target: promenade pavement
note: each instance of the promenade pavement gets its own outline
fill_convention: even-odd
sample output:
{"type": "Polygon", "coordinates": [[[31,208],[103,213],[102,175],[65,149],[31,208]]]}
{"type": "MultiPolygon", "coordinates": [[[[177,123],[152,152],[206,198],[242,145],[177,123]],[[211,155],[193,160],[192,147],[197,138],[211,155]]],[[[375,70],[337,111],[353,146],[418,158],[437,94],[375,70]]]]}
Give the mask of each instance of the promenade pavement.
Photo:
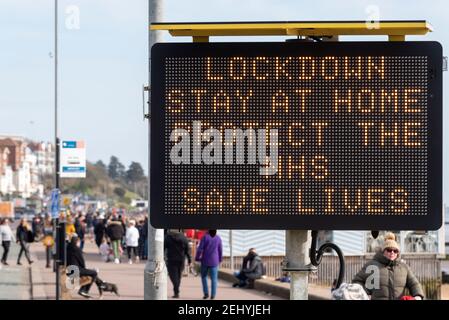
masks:
{"type": "Polygon", "coordinates": [[[12,243],[8,257],[8,262],[9,266],[0,265],[0,300],[27,300],[31,298],[30,275],[30,267],[27,262],[25,257],[22,257],[21,266],[17,265],[17,258],[20,248],[19,244],[12,243]]]}
{"type": "MultiPolygon", "coordinates": [[[[102,261],[95,244],[87,240],[85,244],[84,253],[86,263],[88,268],[99,269],[99,277],[104,281],[117,284],[120,294],[120,298],[111,293],[106,293],[102,296],[104,300],[115,300],[119,299],[128,300],[140,300],[144,298],[144,273],[145,261],[141,261],[140,263],[128,264],[128,259],[123,256],[123,263],[119,264],[110,263],[106,263],[102,261]]],[[[36,297],[39,299],[55,299],[55,274],[52,268],[45,268],[45,251],[43,245],[35,242],[32,246],[33,257],[36,261],[32,268],[39,269],[39,272],[33,272],[33,274],[40,273],[40,279],[33,286],[33,291],[40,292],[44,292],[46,296],[36,297]]],[[[232,288],[232,284],[225,281],[219,280],[218,285],[216,300],[264,300],[281,299],[265,293],[247,289],[232,288]]],[[[197,300],[202,299],[201,278],[190,275],[182,278],[180,299],[197,300]]],[[[98,298],[98,290],[94,284],[90,291],[93,299],[98,298]]],[[[79,300],[83,300],[86,298],[79,296],[76,290],[71,293],[72,299],[79,300]]],[[[168,279],[168,288],[167,292],[169,300],[173,294],[171,282],[168,279]]]]}
{"type": "MultiPolygon", "coordinates": [[[[40,243],[32,243],[31,248],[31,258],[35,261],[30,267],[23,256],[22,260],[22,267],[15,264],[20,247],[13,242],[8,259],[10,266],[2,266],[0,270],[0,300],[55,299],[55,274],[52,268],[45,268],[45,247],[40,243]]],[[[144,273],[145,261],[135,264],[129,265],[125,256],[122,264],[106,263],[102,261],[95,245],[87,239],[85,247],[85,257],[88,268],[99,269],[99,277],[105,281],[117,284],[121,295],[120,298],[111,293],[105,293],[103,299],[108,300],[141,300],[144,296],[144,273]]],[[[281,298],[254,290],[233,288],[230,282],[219,280],[216,300],[272,300],[281,298]]],[[[201,279],[192,275],[182,278],[181,291],[181,299],[196,300],[202,300],[201,279]]],[[[442,300],[449,300],[449,285],[445,284],[442,288],[442,300]]],[[[94,300],[98,297],[98,290],[94,284],[90,292],[94,300]]],[[[168,279],[168,286],[167,295],[170,300],[173,293],[171,283],[168,279]]],[[[76,289],[71,293],[72,299],[79,300],[85,299],[77,294],[76,289]]],[[[317,288],[309,288],[311,292],[317,290],[317,288]]],[[[318,288],[324,291],[328,288],[318,288]]]]}

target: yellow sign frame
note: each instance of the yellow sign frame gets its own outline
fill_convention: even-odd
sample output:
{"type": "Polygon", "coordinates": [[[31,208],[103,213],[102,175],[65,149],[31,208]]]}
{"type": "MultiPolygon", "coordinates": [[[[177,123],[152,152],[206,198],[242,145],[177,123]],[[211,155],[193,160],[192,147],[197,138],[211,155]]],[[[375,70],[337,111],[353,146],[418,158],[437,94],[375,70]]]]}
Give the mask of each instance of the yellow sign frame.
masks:
{"type": "Polygon", "coordinates": [[[387,35],[390,41],[404,41],[406,35],[423,35],[433,31],[432,25],[424,20],[411,20],[409,21],[325,21],[320,22],[316,21],[274,22],[206,22],[152,23],[150,27],[152,31],[159,31],[166,30],[173,36],[191,36],[194,42],[208,42],[210,36],[283,36],[328,37],[344,35],[387,35]]]}

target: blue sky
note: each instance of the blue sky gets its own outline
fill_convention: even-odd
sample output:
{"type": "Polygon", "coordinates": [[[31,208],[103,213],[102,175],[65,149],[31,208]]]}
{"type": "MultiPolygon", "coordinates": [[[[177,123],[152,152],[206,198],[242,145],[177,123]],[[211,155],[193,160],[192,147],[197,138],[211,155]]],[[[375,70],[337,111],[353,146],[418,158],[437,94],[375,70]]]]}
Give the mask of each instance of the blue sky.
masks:
{"type": "MultiPolygon", "coordinates": [[[[60,0],[60,45],[59,49],[60,77],[60,137],[65,138],[85,139],[87,146],[88,159],[108,161],[111,154],[117,155],[127,166],[131,161],[141,162],[146,169],[148,144],[146,123],[142,119],[142,106],[141,87],[148,79],[148,65],[147,20],[148,4],[146,0],[60,0]],[[72,16],[65,11],[75,5],[79,10],[79,29],[67,29],[64,23],[72,16]]],[[[0,0],[0,117],[1,121],[0,134],[18,134],[38,140],[53,140],[53,59],[49,56],[53,49],[53,0],[0,0]]],[[[361,0],[333,1],[321,0],[307,1],[257,0],[165,0],[165,21],[264,21],[305,20],[368,20],[370,6],[377,6],[381,20],[425,19],[434,26],[435,31],[426,36],[408,37],[407,40],[437,40],[446,48],[449,43],[449,20],[447,16],[449,5],[443,0],[430,2],[405,0],[365,1],[361,0]]],[[[284,38],[212,38],[211,41],[255,40],[282,41],[284,38]]],[[[449,204],[449,176],[446,169],[444,180],[445,202],[449,204]]],[[[444,76],[444,101],[446,101],[448,89],[448,72],[444,76]]],[[[165,41],[192,41],[188,38],[172,38],[166,33],[165,41]]],[[[449,123],[449,113],[444,111],[444,123],[449,123]]],[[[444,159],[448,159],[449,148],[444,146],[444,159]]],[[[385,37],[372,37],[371,40],[385,40],[385,37]]],[[[448,130],[444,131],[444,138],[448,141],[448,130]]],[[[358,40],[367,38],[351,38],[358,40]]]]}

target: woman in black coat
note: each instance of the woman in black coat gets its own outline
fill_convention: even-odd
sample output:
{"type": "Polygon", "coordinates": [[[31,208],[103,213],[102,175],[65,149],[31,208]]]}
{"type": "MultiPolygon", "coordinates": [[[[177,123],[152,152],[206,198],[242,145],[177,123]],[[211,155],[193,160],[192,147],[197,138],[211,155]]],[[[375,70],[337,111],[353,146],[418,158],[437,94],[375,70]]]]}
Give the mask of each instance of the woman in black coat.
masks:
{"type": "Polygon", "coordinates": [[[16,242],[19,243],[21,248],[18,257],[17,264],[21,266],[21,262],[20,262],[22,254],[25,253],[25,256],[29,264],[31,264],[34,262],[30,259],[29,248],[29,242],[33,242],[34,240],[34,236],[30,228],[26,219],[22,218],[16,232],[16,242]]]}
{"type": "Polygon", "coordinates": [[[101,244],[106,232],[105,221],[104,217],[99,217],[97,222],[94,228],[95,239],[95,243],[96,243],[98,248],[99,248],[101,244]]]}

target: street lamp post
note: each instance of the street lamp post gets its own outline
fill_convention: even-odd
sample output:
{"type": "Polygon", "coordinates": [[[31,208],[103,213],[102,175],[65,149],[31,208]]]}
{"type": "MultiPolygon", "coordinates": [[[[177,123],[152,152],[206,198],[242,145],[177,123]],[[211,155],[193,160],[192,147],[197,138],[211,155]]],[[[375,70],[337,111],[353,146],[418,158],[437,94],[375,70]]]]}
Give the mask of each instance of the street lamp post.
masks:
{"type": "MultiPolygon", "coordinates": [[[[59,170],[60,162],[60,144],[58,128],[58,0],[54,0],[54,16],[55,14],[54,25],[55,30],[54,39],[54,49],[55,53],[54,60],[55,63],[54,68],[54,92],[55,94],[54,99],[55,103],[54,107],[55,141],[55,188],[59,193],[60,185],[60,174],[59,170]]],[[[54,227],[56,235],[55,248],[55,256],[56,282],[56,292],[55,296],[56,300],[60,300],[60,265],[65,266],[65,224],[63,221],[59,221],[59,214],[54,220],[54,227]]]]}
{"type": "MultiPolygon", "coordinates": [[[[54,53],[55,51],[54,60],[54,103],[54,115],[55,133],[54,131],[55,139],[55,189],[59,189],[59,149],[58,126],[58,1],[56,0],[54,2],[54,27],[55,31],[54,38],[54,53]]],[[[56,232],[56,239],[55,244],[56,248],[55,253],[56,292],[55,298],[59,301],[60,295],[60,287],[59,283],[60,281],[59,260],[59,238],[60,234],[59,225],[59,220],[57,216],[54,221],[54,225],[56,232]]]]}

